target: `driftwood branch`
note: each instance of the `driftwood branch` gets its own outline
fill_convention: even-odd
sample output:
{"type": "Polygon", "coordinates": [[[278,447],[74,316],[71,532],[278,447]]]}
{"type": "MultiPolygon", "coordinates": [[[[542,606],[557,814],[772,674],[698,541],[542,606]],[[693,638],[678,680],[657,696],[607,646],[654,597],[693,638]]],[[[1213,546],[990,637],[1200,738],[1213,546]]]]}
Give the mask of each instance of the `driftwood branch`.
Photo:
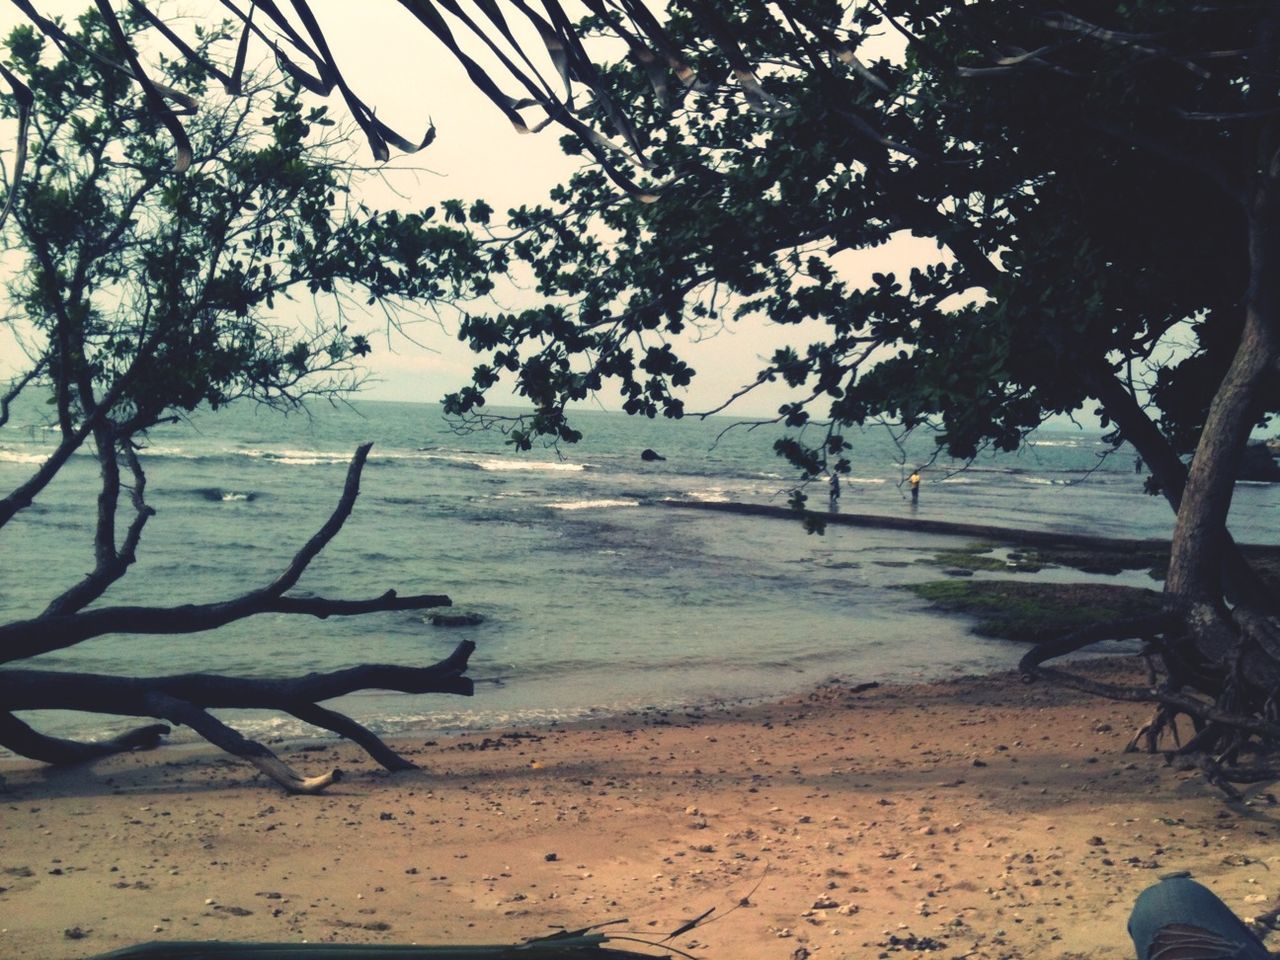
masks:
{"type": "Polygon", "coordinates": [[[325,523],[298,552],[285,570],[269,585],[251,596],[260,595],[278,597],[294,586],[311,561],[320,553],[340,530],[350,514],[359,493],[361,474],[373,443],[365,443],[358,447],[350,463],[339,503],[325,523]]]}
{"type": "MultiPolygon", "coordinates": [[[[338,671],[287,678],[252,679],[209,674],[133,677],[20,669],[0,670],[0,700],[8,711],[59,709],[155,718],[187,726],[213,744],[252,763],[291,792],[315,793],[337,780],[337,770],[313,778],[297,774],[264,745],[248,739],[208,712],[215,709],[270,709],[285,712],[353,740],[388,770],[412,769],[414,765],[387,746],[376,735],[352,719],[318,703],[360,690],[380,689],[411,693],[444,693],[471,696],[474,684],[465,674],[474,643],[463,640],[448,658],[426,667],[369,664],[338,671]]],[[[147,726],[102,743],[80,743],[43,736],[7,711],[0,714],[0,744],[30,758],[57,764],[77,763],[128,750],[155,746],[168,728],[162,725],[147,726]]]]}
{"type": "Polygon", "coordinates": [[[148,712],[190,727],[207,740],[225,751],[248,761],[292,793],[318,793],[341,778],[340,770],[335,769],[314,777],[305,777],[296,772],[264,745],[246,738],[196,704],[160,693],[149,693],[146,698],[148,712]]]}
{"type": "MultiPolygon", "coordinates": [[[[156,746],[169,727],[152,723],[111,740],[86,743],[45,736],[13,715],[13,711],[59,709],[151,718],[188,726],[207,741],[251,763],[293,793],[317,793],[337,780],[338,770],[308,778],[292,770],[266,746],[246,738],[209,711],[220,709],[268,709],[287,713],[352,740],[389,770],[411,769],[414,764],[393,751],[371,731],[341,713],[318,704],[363,689],[472,695],[473,683],[465,674],[474,645],[466,640],[446,659],[424,668],[369,663],[344,670],[288,678],[254,679],[203,673],[146,677],[16,669],[0,670],[0,745],[31,758],[55,764],[77,763],[128,750],[156,746]]],[[[116,606],[84,610],[132,565],[151,508],[145,503],[145,476],[128,442],[118,448],[134,478],[131,494],[135,514],[118,549],[115,542],[115,511],[120,489],[115,440],[99,436],[99,452],[105,469],[96,540],[96,569],[54,601],[41,616],[0,626],[0,662],[24,659],[110,633],[175,634],[209,630],[262,613],[302,614],[322,618],[399,610],[417,610],[451,605],[448,596],[429,594],[401,596],[391,589],[374,598],[340,599],[287,595],[313,560],[339,532],[352,511],[371,444],[361,445],[353,456],[339,502],[327,520],[270,584],[225,601],[168,607],[116,606]]]]}
{"type": "MultiPolygon", "coordinates": [[[[69,613],[53,611],[31,619],[16,621],[0,626],[0,663],[18,660],[72,646],[91,638],[111,633],[160,634],[190,633],[210,630],[250,616],[267,613],[305,614],[321,618],[400,610],[420,610],[452,604],[445,595],[399,595],[392,589],[375,598],[353,600],[316,597],[284,597],[284,592],[294,586],[313,558],[334,538],[350,514],[359,492],[360,478],[371,444],[359,446],[352,460],[339,503],[327,521],[293,558],[286,569],[269,585],[225,601],[169,607],[137,606],[116,606],[69,613]]],[[[127,568],[149,510],[143,505],[128,533],[120,562],[127,568]]]]}
{"type": "Polygon", "coordinates": [[[446,595],[412,595],[402,597],[392,590],[374,598],[358,600],[336,600],[319,597],[253,598],[255,602],[243,602],[243,598],[225,602],[164,607],[134,606],[104,607],[72,615],[17,621],[0,627],[0,650],[4,650],[3,662],[26,658],[75,645],[85,640],[110,633],[175,634],[208,631],[251,616],[268,613],[306,614],[320,618],[402,610],[417,610],[452,605],[446,595]]]}
{"type": "Polygon", "coordinates": [[[106,740],[86,742],[51,737],[40,733],[10,713],[0,711],[0,743],[23,756],[53,765],[71,765],[87,762],[118,753],[141,749],[152,749],[159,745],[162,737],[171,731],[165,724],[150,724],[106,740]]]}
{"type": "MultiPolygon", "coordinates": [[[[134,562],[144,527],[156,511],[145,502],[146,477],[135,451],[126,441],[119,446],[135,480],[129,493],[135,512],[127,530],[123,544],[118,549],[115,544],[115,526],[116,502],[121,484],[118,478],[107,484],[99,501],[99,523],[96,567],[80,581],[52,601],[41,614],[42,618],[76,613],[102,596],[111,585],[123,577],[134,562]]],[[[114,439],[111,449],[102,455],[115,458],[114,439]]]]}

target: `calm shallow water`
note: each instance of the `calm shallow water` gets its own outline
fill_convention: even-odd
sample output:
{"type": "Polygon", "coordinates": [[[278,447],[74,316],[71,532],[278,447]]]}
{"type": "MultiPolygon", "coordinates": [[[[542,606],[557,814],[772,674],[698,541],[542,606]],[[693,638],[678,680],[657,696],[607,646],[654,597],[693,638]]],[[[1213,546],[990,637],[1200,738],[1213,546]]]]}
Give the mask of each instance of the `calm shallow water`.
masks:
{"type": "MultiPolygon", "coordinates": [[[[432,405],[365,403],[357,411],[324,409],[311,418],[234,409],[156,431],[144,459],[156,516],[148,526],[138,564],[106,602],[171,604],[223,598],[270,580],[328,515],[338,498],[351,451],[361,441],[375,441],[356,510],[335,542],[313,563],[298,589],[328,596],[370,597],[392,587],[403,593],[448,593],[457,608],[484,614],[483,625],[458,631],[433,627],[413,612],[318,620],[267,614],[206,634],[173,637],[111,636],[32,661],[32,665],[115,673],[209,670],[264,676],[336,669],[368,661],[414,664],[436,661],[464,636],[479,644],[470,673],[481,682],[473,699],[366,692],[336,704],[380,730],[451,729],[554,720],[629,707],[764,696],[806,688],[833,674],[866,679],[920,679],[1005,668],[1016,662],[1017,648],[971,636],[962,621],[932,614],[897,585],[938,577],[937,569],[913,562],[959,539],[832,527],[824,537],[807,536],[798,523],[664,508],[663,498],[785,503],[787,467],[771,453],[774,433],[738,430],[715,442],[726,423],[652,422],[603,413],[582,415],[586,443],[553,451],[514,454],[497,434],[454,435],[432,405]],[[645,447],[666,455],[666,462],[642,462],[645,447]]],[[[1099,463],[1100,443],[1084,433],[1043,434],[1027,452],[981,462],[958,476],[930,469],[914,511],[900,490],[903,471],[891,444],[872,433],[859,440],[841,503],[844,510],[1129,537],[1168,536],[1173,518],[1163,501],[1146,496],[1126,454],[1099,463]]],[[[28,616],[90,566],[96,471],[89,457],[77,457],[37,504],[0,532],[7,562],[0,571],[0,616],[28,616]]],[[[28,410],[0,432],[0,481],[8,488],[28,476],[48,443],[38,411],[28,410]]],[[[1280,488],[1242,483],[1233,513],[1234,528],[1243,541],[1274,541],[1280,488]]],[[[229,718],[248,735],[305,735],[310,729],[290,718],[235,714],[229,718]]],[[[26,717],[52,733],[100,732],[103,718],[69,713],[26,717]]],[[[825,489],[817,487],[812,503],[825,506],[825,489]]]]}

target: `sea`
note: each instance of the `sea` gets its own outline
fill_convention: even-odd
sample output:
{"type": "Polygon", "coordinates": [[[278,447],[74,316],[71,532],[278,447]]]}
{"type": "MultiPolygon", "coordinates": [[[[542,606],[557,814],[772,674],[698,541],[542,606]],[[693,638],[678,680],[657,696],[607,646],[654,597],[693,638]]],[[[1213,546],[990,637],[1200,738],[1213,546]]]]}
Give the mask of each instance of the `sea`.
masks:
{"type": "MultiPolygon", "coordinates": [[[[248,405],[199,414],[152,430],[141,456],[154,509],[133,569],[98,604],[177,604],[221,600],[268,583],[330,515],[357,444],[373,442],[358,501],[342,532],[309,567],[295,594],[367,599],[387,591],[448,594],[456,611],[480,615],[475,626],[434,626],[427,610],[329,618],[262,614],[207,633],[164,636],[110,635],[11,666],[147,675],[200,671],[260,677],[335,670],[366,662],[423,665],[445,658],[462,638],[474,641],[474,697],[365,691],[329,703],[383,734],[424,734],[553,724],[635,710],[669,711],[745,702],[805,691],[833,677],[852,682],[928,680],[1009,669],[1022,652],[1016,645],[975,636],[966,618],[936,613],[901,586],[945,576],[930,559],[964,538],[835,526],[813,536],[796,520],[682,509],[677,502],[714,501],[784,505],[795,486],[795,472],[772,452],[780,427],[735,425],[734,419],[649,420],[589,409],[576,415],[583,442],[517,452],[499,429],[461,431],[435,405],[360,401],[285,414],[248,405]]],[[[1146,493],[1131,450],[1110,451],[1100,436],[1083,429],[1039,430],[1019,454],[985,454],[968,466],[936,459],[931,436],[913,436],[904,449],[882,428],[853,435],[852,473],[843,479],[840,511],[1130,538],[1169,537],[1173,519],[1167,503],[1146,493]],[[904,478],[926,461],[919,502],[912,504],[904,478]]],[[[78,453],[33,504],[0,531],[0,619],[31,617],[91,567],[97,472],[92,456],[78,453]]],[[[34,471],[53,443],[47,408],[27,404],[0,431],[0,484],[10,490],[34,471]]],[[[1232,527],[1240,540],[1274,542],[1280,511],[1280,485],[1240,483],[1232,510],[1232,527]]],[[[51,735],[90,737],[126,729],[136,720],[43,710],[22,717],[51,735]]],[[[248,736],[269,740],[316,737],[322,732],[279,714],[228,710],[219,715],[248,736]]],[[[1159,588],[1142,570],[1106,577],[1050,568],[1032,576],[1047,580],[1102,580],[1159,588]]],[[[810,506],[828,508],[827,486],[810,487],[810,506]]]]}

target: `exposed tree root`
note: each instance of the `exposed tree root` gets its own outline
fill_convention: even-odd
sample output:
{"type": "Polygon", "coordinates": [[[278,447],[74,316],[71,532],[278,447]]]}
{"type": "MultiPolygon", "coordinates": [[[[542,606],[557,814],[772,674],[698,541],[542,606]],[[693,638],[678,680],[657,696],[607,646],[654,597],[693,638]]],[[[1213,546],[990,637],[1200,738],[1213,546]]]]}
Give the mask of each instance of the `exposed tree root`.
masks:
{"type": "Polygon", "coordinates": [[[1272,680],[1278,660],[1271,657],[1273,647],[1280,654],[1280,631],[1272,617],[1239,608],[1226,615],[1203,604],[1190,608],[1186,620],[1170,615],[1095,625],[1029,651],[1019,663],[1024,681],[1043,679],[1109,699],[1156,704],[1152,717],[1136,730],[1125,751],[1160,752],[1163,738],[1172,739],[1174,748],[1164,751],[1168,762],[1183,761],[1184,768],[1199,770],[1207,781],[1235,801],[1242,796],[1232,784],[1253,783],[1280,778],[1280,769],[1264,764],[1247,767],[1236,763],[1242,752],[1269,754],[1280,742],[1272,680]],[[1046,665],[1046,661],[1079,650],[1101,639],[1144,638],[1163,664],[1163,671],[1151,670],[1147,686],[1130,686],[1101,682],[1046,665]],[[1176,723],[1183,715],[1191,721],[1196,732],[1183,744],[1176,723]]]}
{"type": "Polygon", "coordinates": [[[1158,704],[1150,720],[1140,726],[1124,749],[1124,752],[1138,752],[1140,743],[1145,742],[1145,753],[1157,753],[1161,735],[1167,730],[1179,748],[1181,747],[1176,723],[1177,711],[1164,704],[1158,704]]]}

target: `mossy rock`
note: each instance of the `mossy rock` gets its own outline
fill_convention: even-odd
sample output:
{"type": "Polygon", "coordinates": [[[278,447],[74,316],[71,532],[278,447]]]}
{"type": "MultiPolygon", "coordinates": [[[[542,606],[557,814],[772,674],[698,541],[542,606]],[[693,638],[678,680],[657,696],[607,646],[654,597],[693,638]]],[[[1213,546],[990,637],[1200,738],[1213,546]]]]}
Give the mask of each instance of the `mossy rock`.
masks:
{"type": "Polygon", "coordinates": [[[1105,584],[1047,584],[1037,583],[947,580],[911,585],[904,587],[927,601],[936,609],[967,614],[979,619],[973,630],[980,635],[1029,643],[1039,643],[1054,639],[1094,623],[1151,615],[1160,611],[1163,596],[1156,591],[1105,584]]]}
{"type": "Polygon", "coordinates": [[[939,551],[930,557],[921,559],[919,563],[943,567],[946,574],[954,576],[967,576],[979,571],[994,572],[1037,572],[1045,566],[1036,550],[1024,549],[1011,551],[1005,556],[992,555],[998,549],[1003,549],[1002,545],[989,543],[972,543],[963,548],[939,551]]]}
{"type": "Polygon", "coordinates": [[[948,573],[960,568],[976,571],[1019,573],[1035,573],[1047,567],[1066,567],[1088,573],[1113,575],[1130,570],[1148,569],[1154,579],[1163,579],[1168,565],[1168,548],[1157,546],[1135,549],[1130,544],[1122,547],[1024,546],[1013,548],[998,543],[976,542],[961,548],[941,551],[918,562],[946,568],[948,573]],[[995,555],[995,551],[1008,549],[1006,555],[995,555]]]}
{"type": "Polygon", "coordinates": [[[481,624],[486,620],[482,614],[471,612],[460,611],[458,612],[441,612],[429,614],[426,620],[434,626],[450,628],[476,626],[481,624]]]}

